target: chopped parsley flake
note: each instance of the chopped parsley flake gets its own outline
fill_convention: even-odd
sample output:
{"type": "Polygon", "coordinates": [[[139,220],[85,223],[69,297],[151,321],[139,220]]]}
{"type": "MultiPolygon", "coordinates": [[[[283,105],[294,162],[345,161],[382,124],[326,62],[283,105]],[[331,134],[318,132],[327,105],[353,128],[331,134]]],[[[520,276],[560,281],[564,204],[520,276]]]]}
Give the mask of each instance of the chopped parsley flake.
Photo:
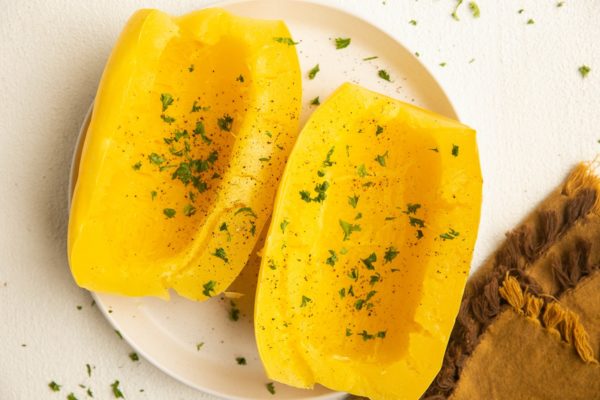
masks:
{"type": "MultiPolygon", "coordinates": [[[[358,270],[357,268],[353,268],[348,274],[348,277],[353,280],[356,281],[358,280],[359,276],[358,270]]],[[[349,293],[350,295],[350,292],[349,293]]]]}
{"type": "Polygon", "coordinates": [[[362,336],[363,340],[365,341],[369,340],[374,339],[374,335],[370,334],[365,330],[362,331],[362,332],[357,335],[362,336]]]}
{"type": "Polygon", "coordinates": [[[352,206],[354,208],[356,208],[359,200],[359,196],[358,195],[348,196],[348,204],[352,206]]]}
{"type": "Polygon", "coordinates": [[[314,189],[317,195],[312,198],[309,191],[303,190],[299,192],[301,199],[308,203],[312,202],[316,202],[320,203],[324,201],[327,197],[326,193],[329,187],[329,184],[326,180],[321,183],[316,185],[314,189]]]}
{"type": "Polygon", "coordinates": [[[439,64],[440,67],[444,67],[448,64],[446,62],[442,62],[440,63],[439,64]]]}
{"type": "Polygon", "coordinates": [[[480,9],[478,5],[473,1],[472,0],[469,4],[469,8],[471,11],[474,18],[479,18],[480,16],[480,9]]]}
{"type": "Polygon", "coordinates": [[[188,204],[184,207],[183,211],[185,216],[190,217],[195,214],[196,210],[196,209],[193,205],[189,204],[188,204]]]}
{"type": "Polygon", "coordinates": [[[338,291],[340,292],[338,292],[341,298],[344,298],[346,294],[346,290],[347,289],[343,288],[338,291]]]}
{"type": "Polygon", "coordinates": [[[233,121],[233,119],[229,114],[225,114],[223,117],[218,119],[217,124],[219,128],[223,131],[231,132],[233,121]]]}
{"type": "Polygon", "coordinates": [[[153,200],[155,200],[157,196],[157,191],[154,190],[150,192],[151,198],[153,200]]]}
{"type": "Polygon", "coordinates": [[[311,100],[310,104],[313,105],[317,106],[321,104],[320,103],[319,96],[315,97],[315,98],[311,100]]]}
{"type": "Polygon", "coordinates": [[[361,260],[366,267],[370,270],[374,270],[375,268],[373,265],[373,263],[377,261],[377,257],[375,253],[371,253],[366,259],[361,259],[361,260]]]}
{"type": "Polygon", "coordinates": [[[135,362],[139,361],[139,357],[137,353],[135,352],[133,352],[129,354],[129,358],[133,361],[135,362]]]}
{"type": "Polygon", "coordinates": [[[416,234],[416,238],[419,239],[421,239],[424,235],[422,231],[423,230],[417,230],[416,234]]]}
{"type": "Polygon", "coordinates": [[[452,150],[451,154],[455,157],[457,157],[459,153],[459,146],[453,144],[452,149],[452,150]]]}
{"type": "Polygon", "coordinates": [[[407,206],[407,210],[403,212],[406,214],[416,214],[417,210],[421,208],[421,204],[415,203],[416,204],[410,203],[408,203],[407,206]]]}
{"type": "Polygon", "coordinates": [[[391,79],[389,73],[385,70],[379,70],[378,73],[378,75],[380,78],[389,82],[391,82],[391,79]]]}
{"type": "Polygon", "coordinates": [[[211,292],[213,292],[215,291],[215,287],[217,283],[216,281],[210,280],[203,285],[203,295],[207,297],[212,297],[211,292]]]}
{"type": "Polygon", "coordinates": [[[519,9],[518,12],[518,14],[522,14],[525,10],[523,9],[519,9]]]}
{"type": "Polygon", "coordinates": [[[274,37],[273,40],[277,42],[282,44],[286,44],[291,46],[299,44],[299,42],[295,42],[289,37],[274,37]]]}
{"type": "Polygon", "coordinates": [[[361,299],[357,299],[355,303],[355,309],[360,311],[363,307],[365,303],[365,300],[361,299]]]}
{"type": "Polygon", "coordinates": [[[356,224],[352,224],[343,220],[340,219],[339,222],[341,228],[342,228],[344,236],[343,237],[343,241],[345,241],[349,239],[350,235],[354,232],[362,231],[360,225],[356,224]]]}
{"type": "Polygon", "coordinates": [[[320,70],[319,64],[317,64],[309,71],[308,76],[310,80],[314,79],[320,70]]]}
{"type": "Polygon", "coordinates": [[[300,307],[304,307],[310,302],[312,302],[312,299],[303,295],[300,307]]]}
{"type": "Polygon", "coordinates": [[[192,64],[188,67],[188,71],[190,72],[193,72],[195,68],[194,64],[192,64]]]}
{"type": "Polygon", "coordinates": [[[535,23],[535,22],[534,20],[530,18],[529,20],[528,18],[527,24],[530,25],[535,23]]]}
{"type": "Polygon", "coordinates": [[[457,2],[453,11],[451,15],[454,20],[459,21],[460,19],[457,14],[458,9],[461,5],[463,2],[463,0],[457,0],[457,2]]]}
{"type": "Polygon", "coordinates": [[[362,212],[361,214],[360,212],[356,214],[355,219],[356,220],[361,219],[362,217],[362,212]]]}
{"type": "Polygon", "coordinates": [[[374,274],[376,275],[372,275],[370,276],[370,280],[369,282],[371,286],[372,286],[376,283],[380,281],[381,275],[378,273],[374,274]]]}
{"type": "Polygon", "coordinates": [[[166,123],[170,124],[174,122],[175,122],[175,118],[168,116],[164,114],[162,114],[161,117],[162,120],[166,123]]]}
{"type": "Polygon", "coordinates": [[[590,67],[586,65],[583,65],[579,67],[578,70],[582,78],[586,78],[589,73],[590,73],[591,69],[590,67]]]}
{"type": "Polygon", "coordinates": [[[118,339],[121,339],[122,341],[123,337],[119,330],[114,330],[115,334],[120,338],[118,339]]]}
{"type": "Polygon", "coordinates": [[[156,165],[158,165],[162,164],[165,160],[162,156],[156,153],[151,153],[148,157],[150,162],[156,165]]]}
{"type": "Polygon", "coordinates": [[[240,74],[236,79],[236,81],[238,81],[242,83],[244,83],[244,79],[245,80],[242,74],[240,74]]]}
{"type": "Polygon", "coordinates": [[[270,394],[274,395],[276,393],[275,389],[274,384],[273,382],[270,382],[265,385],[270,394]]]}
{"type": "Polygon", "coordinates": [[[229,314],[229,319],[232,321],[238,321],[239,319],[240,309],[238,308],[237,307],[235,302],[233,301],[230,302],[231,307],[228,314],[229,314]]]}
{"type": "Polygon", "coordinates": [[[345,48],[349,46],[351,42],[351,38],[336,38],[335,41],[335,45],[337,50],[345,48]]]}
{"type": "Polygon", "coordinates": [[[132,165],[132,169],[137,171],[138,169],[139,171],[142,165],[142,163],[138,161],[138,162],[132,165]]]}
{"type": "Polygon", "coordinates": [[[68,397],[67,395],[67,400],[78,400],[76,396],[72,393],[69,393],[68,397]]]}
{"type": "Polygon", "coordinates": [[[381,155],[376,155],[378,156],[374,159],[382,166],[385,167],[386,165],[386,159],[388,156],[388,151],[385,152],[385,153],[381,155]]]}
{"type": "Polygon", "coordinates": [[[162,104],[162,112],[165,112],[168,108],[169,106],[173,104],[174,100],[171,94],[167,93],[162,93],[160,96],[160,100],[162,104]]]}
{"type": "Polygon", "coordinates": [[[363,61],[368,61],[373,60],[378,58],[378,56],[373,56],[369,57],[363,58],[363,61]]]}
{"type": "Polygon", "coordinates": [[[204,346],[204,342],[201,342],[197,343],[196,347],[197,351],[201,351],[199,350],[204,346]]]}
{"type": "Polygon", "coordinates": [[[197,104],[197,100],[196,102],[195,100],[192,106],[191,112],[197,112],[203,109],[202,108],[202,107],[197,104]]]}
{"type": "Polygon", "coordinates": [[[386,331],[380,331],[377,333],[377,337],[379,338],[383,338],[382,339],[386,337],[386,331]]]}
{"type": "Polygon", "coordinates": [[[91,368],[90,364],[86,364],[86,369],[88,377],[91,377],[92,368],[91,368]]]}
{"type": "Polygon", "coordinates": [[[385,262],[386,263],[391,262],[399,253],[399,251],[394,247],[392,246],[388,248],[387,249],[384,256],[385,262]]]}
{"type": "Polygon", "coordinates": [[[212,252],[212,255],[223,260],[226,263],[230,262],[229,261],[226,254],[225,250],[222,248],[217,248],[213,254],[212,252]]]}
{"type": "Polygon", "coordinates": [[[236,361],[238,365],[246,365],[247,363],[245,358],[243,357],[236,357],[236,361]]]}
{"type": "Polygon", "coordinates": [[[382,132],[383,134],[383,130],[384,130],[382,126],[377,125],[375,134],[377,135],[375,136],[379,136],[382,132]]]}
{"type": "Polygon", "coordinates": [[[175,210],[171,208],[165,208],[164,210],[163,208],[163,213],[168,219],[173,218],[176,214],[176,210],[175,210]]]}
{"type": "Polygon", "coordinates": [[[323,167],[330,167],[334,165],[336,163],[331,161],[331,156],[333,155],[335,148],[336,147],[331,147],[327,154],[325,159],[322,164],[323,167]]]}
{"type": "Polygon", "coordinates": [[[257,216],[252,209],[253,208],[247,207],[242,207],[236,211],[234,215],[237,215],[241,213],[245,215],[247,215],[257,218],[257,216]]]}
{"type": "Polygon", "coordinates": [[[357,167],[357,173],[359,177],[364,177],[370,175],[366,169],[365,165],[363,164],[362,164],[357,167]]]}
{"type": "Polygon", "coordinates": [[[110,385],[111,386],[113,394],[115,398],[125,398],[123,394],[119,388],[119,381],[117,380],[110,385]]]}
{"type": "Polygon", "coordinates": [[[409,25],[410,24],[414,26],[418,25],[417,24],[417,21],[413,19],[409,21],[409,25]]]}
{"type": "Polygon", "coordinates": [[[442,240],[453,240],[454,238],[458,237],[460,233],[451,228],[450,228],[448,232],[444,233],[439,235],[442,240]]]}
{"type": "Polygon", "coordinates": [[[331,256],[326,259],[326,264],[331,265],[329,266],[334,266],[338,259],[336,252],[333,250],[328,250],[331,256]]]}
{"type": "Polygon", "coordinates": [[[200,135],[202,139],[203,142],[207,144],[211,144],[212,140],[206,135],[206,133],[204,125],[202,121],[196,121],[196,126],[193,132],[196,135],[200,135]]]}
{"type": "Polygon", "coordinates": [[[289,221],[285,219],[280,223],[280,226],[282,233],[285,233],[285,228],[289,225],[289,221]]]}
{"type": "Polygon", "coordinates": [[[424,226],[424,221],[421,219],[415,217],[409,216],[409,222],[411,226],[416,227],[423,228],[424,226]]]}
{"type": "Polygon", "coordinates": [[[352,330],[351,332],[350,328],[346,328],[346,337],[348,337],[352,335],[352,330]]]}
{"type": "Polygon", "coordinates": [[[51,381],[48,385],[51,390],[55,392],[61,391],[60,390],[61,385],[58,385],[55,381],[51,381]]]}

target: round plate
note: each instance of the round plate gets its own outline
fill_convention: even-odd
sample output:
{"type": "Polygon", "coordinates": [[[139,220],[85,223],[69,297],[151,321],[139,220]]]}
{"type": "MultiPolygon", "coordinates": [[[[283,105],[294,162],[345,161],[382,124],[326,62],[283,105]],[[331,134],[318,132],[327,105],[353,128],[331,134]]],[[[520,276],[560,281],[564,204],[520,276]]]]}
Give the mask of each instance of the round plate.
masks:
{"type": "MultiPolygon", "coordinates": [[[[270,381],[266,376],[259,358],[254,338],[252,317],[253,294],[234,300],[241,311],[239,321],[229,320],[230,300],[221,295],[201,303],[191,302],[173,294],[169,302],[153,298],[130,298],[98,293],[93,293],[97,303],[106,317],[138,353],[162,370],[180,381],[200,390],[229,399],[332,399],[346,396],[318,386],[312,390],[302,390],[275,383],[276,395],[271,395],[265,386],[270,381]],[[236,357],[244,357],[248,365],[237,365],[236,357]]],[[[379,92],[434,111],[452,118],[457,116],[449,100],[439,85],[422,64],[405,48],[386,33],[357,17],[337,9],[305,1],[251,0],[238,2],[226,2],[218,5],[236,14],[265,19],[280,19],[286,22],[295,40],[300,42],[297,47],[303,74],[304,96],[301,123],[305,122],[314,108],[309,102],[318,95],[322,101],[343,82],[350,81],[379,92]],[[351,38],[351,44],[345,49],[336,50],[335,41],[338,37],[351,38]],[[318,63],[321,70],[313,80],[307,79],[307,72],[318,63]],[[378,74],[380,70],[388,71],[391,82],[381,79],[378,74]]],[[[91,112],[90,110],[82,127],[73,159],[70,186],[71,195],[76,181],[81,151],[91,112]]],[[[246,285],[246,293],[252,293],[256,271],[244,271],[235,284],[246,285]]]]}

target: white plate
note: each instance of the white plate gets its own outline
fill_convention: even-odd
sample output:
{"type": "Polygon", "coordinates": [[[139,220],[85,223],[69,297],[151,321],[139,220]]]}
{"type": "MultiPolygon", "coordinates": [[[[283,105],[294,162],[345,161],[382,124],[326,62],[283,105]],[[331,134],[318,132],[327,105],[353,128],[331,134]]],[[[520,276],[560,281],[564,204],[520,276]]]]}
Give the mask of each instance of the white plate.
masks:
{"type": "MultiPolygon", "coordinates": [[[[242,312],[239,322],[230,321],[228,317],[229,301],[219,296],[202,303],[195,303],[173,295],[171,301],[167,302],[152,298],[129,298],[98,293],[94,293],[97,304],[111,323],[141,355],[169,375],[197,389],[230,399],[331,399],[344,397],[344,393],[335,393],[319,386],[311,391],[296,389],[275,383],[276,395],[271,395],[264,384],[271,381],[265,375],[255,344],[252,321],[253,295],[236,301],[242,312]],[[245,357],[247,365],[237,366],[236,357],[245,357]],[[202,342],[202,348],[197,351],[197,344],[202,342]]],[[[343,82],[350,81],[391,96],[429,109],[453,118],[458,118],[445,93],[425,68],[409,51],[387,34],[363,20],[340,10],[305,1],[250,0],[238,2],[227,2],[219,5],[236,14],[260,18],[285,20],[295,40],[300,42],[297,47],[304,76],[304,101],[302,123],[306,120],[314,108],[309,105],[310,100],[319,95],[322,100],[343,82]],[[352,39],[350,46],[341,50],[336,50],[333,39],[337,37],[348,37],[352,39]],[[320,64],[320,71],[314,80],[307,80],[306,73],[316,64],[320,64]],[[379,69],[385,69],[390,74],[392,83],[378,78],[379,69]],[[372,56],[379,58],[368,61],[362,59],[372,56]]],[[[70,186],[71,194],[76,180],[81,149],[89,120],[89,113],[82,127],[73,160],[70,186]]],[[[254,271],[244,271],[247,286],[252,286],[254,271]]]]}

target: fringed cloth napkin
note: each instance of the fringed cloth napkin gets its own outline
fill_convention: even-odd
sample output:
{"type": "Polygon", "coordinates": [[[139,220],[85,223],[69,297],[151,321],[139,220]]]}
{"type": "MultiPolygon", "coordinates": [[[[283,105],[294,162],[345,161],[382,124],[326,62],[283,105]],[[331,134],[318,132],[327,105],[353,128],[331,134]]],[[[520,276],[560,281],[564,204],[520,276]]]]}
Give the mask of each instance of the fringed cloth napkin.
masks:
{"type": "Polygon", "coordinates": [[[467,400],[490,399],[505,400],[536,399],[553,400],[600,399],[600,366],[598,362],[600,351],[600,180],[586,164],[575,168],[566,181],[554,192],[516,229],[508,233],[504,244],[468,281],[458,317],[449,342],[441,370],[422,400],[467,400]]]}

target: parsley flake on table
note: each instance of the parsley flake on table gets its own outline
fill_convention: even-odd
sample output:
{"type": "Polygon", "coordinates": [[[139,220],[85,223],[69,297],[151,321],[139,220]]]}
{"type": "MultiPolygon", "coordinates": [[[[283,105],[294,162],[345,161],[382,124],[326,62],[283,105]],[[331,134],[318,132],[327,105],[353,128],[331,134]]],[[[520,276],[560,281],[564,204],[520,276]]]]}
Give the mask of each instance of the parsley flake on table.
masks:
{"type": "Polygon", "coordinates": [[[68,397],[67,395],[67,400],[78,400],[76,396],[72,393],[69,393],[68,397]]]}
{"type": "Polygon", "coordinates": [[[164,210],[163,208],[163,213],[168,219],[173,218],[176,214],[176,210],[171,208],[165,208],[164,210]]]}
{"type": "Polygon", "coordinates": [[[319,64],[317,64],[309,71],[308,76],[310,80],[314,79],[320,70],[319,64]]]}
{"type": "Polygon", "coordinates": [[[399,253],[399,252],[395,247],[391,246],[389,247],[388,247],[385,253],[384,258],[385,262],[383,263],[388,263],[392,261],[399,253]]]}
{"type": "Polygon", "coordinates": [[[380,78],[389,82],[391,82],[391,79],[389,73],[385,70],[379,70],[378,73],[378,75],[380,78]]]}
{"type": "Polygon", "coordinates": [[[115,398],[125,398],[119,387],[119,383],[121,383],[117,380],[110,385],[111,386],[113,394],[115,398]]]}
{"type": "Polygon", "coordinates": [[[368,61],[376,59],[378,59],[378,56],[372,56],[368,57],[361,59],[364,61],[368,61]]]}
{"type": "Polygon", "coordinates": [[[361,231],[361,229],[360,225],[356,224],[352,224],[346,221],[340,219],[339,222],[341,228],[343,232],[343,241],[344,241],[348,240],[352,233],[361,231]]]}
{"type": "Polygon", "coordinates": [[[534,20],[530,18],[529,20],[528,18],[527,25],[535,24],[534,23],[536,22],[534,20]]]}
{"type": "Polygon", "coordinates": [[[586,78],[589,73],[590,73],[591,69],[590,67],[586,65],[583,65],[579,67],[578,70],[582,78],[586,78]]]}
{"type": "Polygon", "coordinates": [[[457,14],[457,12],[460,6],[462,5],[463,1],[464,0],[457,0],[457,2],[453,11],[451,15],[454,20],[459,21],[460,19],[457,14]]]}
{"type": "Polygon", "coordinates": [[[414,26],[418,25],[417,24],[417,21],[413,19],[409,21],[409,25],[410,24],[414,26]]]}
{"type": "Polygon", "coordinates": [[[314,105],[317,106],[321,104],[319,98],[319,96],[315,97],[315,98],[311,100],[310,105],[314,105]]]}
{"type": "Polygon", "coordinates": [[[204,342],[200,342],[196,344],[196,347],[197,351],[200,351],[203,346],[204,346],[204,342]]]}
{"type": "Polygon", "coordinates": [[[349,46],[351,42],[351,38],[341,38],[339,37],[335,39],[335,45],[337,50],[345,48],[349,46]]]}
{"type": "Polygon", "coordinates": [[[136,352],[132,352],[129,354],[129,358],[134,362],[135,362],[139,361],[139,357],[137,353],[136,352]]]}
{"type": "Polygon", "coordinates": [[[247,365],[246,359],[243,357],[236,357],[236,361],[238,365],[247,365]]]}
{"type": "Polygon", "coordinates": [[[239,309],[234,301],[231,301],[230,304],[231,307],[228,314],[231,321],[238,321],[239,319],[240,309],[239,309]]]}
{"type": "Polygon", "coordinates": [[[203,295],[207,297],[212,297],[211,292],[213,292],[215,291],[215,287],[217,283],[218,282],[212,281],[214,280],[210,280],[204,284],[203,285],[203,295]]]}
{"type": "Polygon", "coordinates": [[[48,385],[48,386],[52,391],[56,392],[60,391],[60,389],[62,385],[57,384],[55,381],[51,381],[48,385]]]}
{"type": "Polygon", "coordinates": [[[469,2],[469,8],[474,18],[479,18],[480,16],[480,9],[478,5],[474,1],[470,1],[472,2],[469,2]]]}
{"type": "Polygon", "coordinates": [[[160,96],[160,100],[162,104],[162,112],[165,112],[168,108],[169,106],[173,104],[174,100],[171,94],[167,93],[162,93],[160,96]]]}
{"type": "Polygon", "coordinates": [[[299,42],[295,42],[289,37],[274,37],[273,40],[279,43],[289,45],[291,46],[299,44],[299,42]]]}
{"type": "Polygon", "coordinates": [[[275,389],[274,384],[273,382],[270,382],[265,385],[270,394],[274,395],[276,393],[275,389]]]}
{"type": "Polygon", "coordinates": [[[439,64],[440,67],[444,67],[448,64],[446,62],[442,62],[440,63],[439,64]]]}
{"type": "Polygon", "coordinates": [[[118,330],[114,330],[115,334],[120,338],[118,339],[121,339],[122,341],[123,337],[120,331],[118,330]]]}
{"type": "Polygon", "coordinates": [[[218,119],[217,123],[220,130],[230,132],[232,128],[233,120],[233,118],[228,114],[224,114],[224,116],[223,117],[218,119]]]}
{"type": "Polygon", "coordinates": [[[217,248],[213,254],[212,252],[212,255],[223,260],[226,263],[230,262],[229,261],[226,254],[225,250],[222,248],[217,248]]]}

